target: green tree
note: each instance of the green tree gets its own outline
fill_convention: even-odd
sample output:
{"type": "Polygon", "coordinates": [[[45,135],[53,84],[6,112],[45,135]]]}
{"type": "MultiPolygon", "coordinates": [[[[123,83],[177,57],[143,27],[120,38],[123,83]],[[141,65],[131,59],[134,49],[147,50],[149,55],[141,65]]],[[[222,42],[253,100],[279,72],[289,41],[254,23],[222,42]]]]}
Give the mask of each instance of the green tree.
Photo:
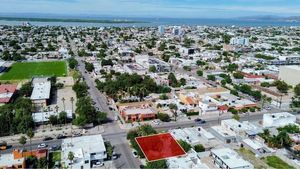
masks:
{"type": "Polygon", "coordinates": [[[168,75],[169,85],[173,87],[178,87],[178,82],[174,74],[172,73],[171,73],[168,75]]]}
{"type": "Polygon", "coordinates": [[[78,61],[74,58],[72,57],[68,59],[68,64],[70,69],[75,69],[78,64],[78,61]]]}
{"type": "Polygon", "coordinates": [[[92,72],[94,69],[94,65],[92,63],[86,62],[85,63],[85,68],[88,72],[92,72]]]}
{"type": "Polygon", "coordinates": [[[244,77],[244,75],[242,73],[238,72],[234,73],[233,72],[233,77],[236,79],[243,79],[244,77]]]}
{"type": "Polygon", "coordinates": [[[30,149],[32,152],[32,138],[34,137],[34,133],[32,129],[29,129],[26,134],[29,139],[30,143],[30,149]]]}
{"type": "Polygon", "coordinates": [[[196,72],[198,76],[203,76],[203,71],[201,70],[197,70],[197,72],[196,72]]]}
{"type": "Polygon", "coordinates": [[[47,161],[46,157],[44,157],[40,158],[37,162],[37,168],[42,169],[47,169],[47,161]]]}
{"type": "Polygon", "coordinates": [[[168,167],[166,161],[167,160],[157,160],[159,161],[147,162],[147,163],[145,167],[145,169],[167,169],[168,167]]]}
{"type": "Polygon", "coordinates": [[[294,89],[295,96],[299,97],[300,95],[300,84],[299,84],[295,86],[294,89]]]}
{"type": "Polygon", "coordinates": [[[235,114],[231,117],[234,119],[238,121],[240,120],[240,116],[237,114],[235,114]]]}
{"type": "Polygon", "coordinates": [[[157,116],[157,118],[161,120],[163,122],[170,122],[171,120],[169,115],[165,113],[158,113],[157,116]]]}
{"type": "Polygon", "coordinates": [[[68,159],[72,162],[74,158],[75,157],[73,152],[71,150],[68,154],[68,159]]]}
{"type": "Polygon", "coordinates": [[[205,147],[201,144],[196,145],[194,146],[194,150],[197,152],[204,152],[205,151],[205,147]]]}
{"type": "Polygon", "coordinates": [[[28,139],[24,136],[21,136],[18,141],[19,141],[19,142],[23,147],[23,151],[24,149],[24,145],[26,144],[27,140],[28,139]]]}
{"type": "Polygon", "coordinates": [[[154,66],[150,66],[149,68],[149,72],[154,72],[152,73],[156,72],[156,67],[154,66]]]}
{"type": "Polygon", "coordinates": [[[213,75],[208,75],[207,78],[208,80],[215,81],[216,79],[217,78],[213,75]]]}
{"type": "Polygon", "coordinates": [[[27,97],[31,95],[33,88],[34,87],[32,87],[30,82],[26,82],[28,83],[24,83],[20,89],[19,92],[20,95],[23,96],[27,97]]]}
{"type": "Polygon", "coordinates": [[[188,152],[192,147],[190,144],[183,140],[178,140],[178,142],[182,148],[183,148],[185,152],[188,152]]]}
{"type": "Polygon", "coordinates": [[[176,122],[177,120],[177,116],[178,116],[177,112],[178,108],[176,104],[171,103],[170,105],[169,103],[169,108],[172,112],[175,119],[176,122]]]}

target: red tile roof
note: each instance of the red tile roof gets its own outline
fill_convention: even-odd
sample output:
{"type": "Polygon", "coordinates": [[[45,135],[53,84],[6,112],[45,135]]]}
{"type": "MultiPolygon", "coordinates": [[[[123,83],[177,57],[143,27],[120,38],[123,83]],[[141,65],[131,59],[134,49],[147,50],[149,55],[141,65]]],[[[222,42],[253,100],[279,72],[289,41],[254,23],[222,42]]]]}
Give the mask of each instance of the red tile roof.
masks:
{"type": "Polygon", "coordinates": [[[9,92],[10,93],[14,93],[16,91],[17,85],[9,84],[3,84],[1,85],[0,86],[0,94],[9,92]]]}

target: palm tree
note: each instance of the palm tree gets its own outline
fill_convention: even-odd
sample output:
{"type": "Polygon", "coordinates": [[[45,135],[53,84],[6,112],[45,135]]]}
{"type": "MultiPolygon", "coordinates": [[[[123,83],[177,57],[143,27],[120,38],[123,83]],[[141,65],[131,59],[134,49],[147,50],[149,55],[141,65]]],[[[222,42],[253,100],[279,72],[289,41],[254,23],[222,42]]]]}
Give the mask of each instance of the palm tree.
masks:
{"type": "Polygon", "coordinates": [[[34,138],[34,133],[32,129],[29,129],[26,134],[28,137],[30,141],[30,149],[32,153],[32,144],[31,146],[32,141],[31,143],[33,136],[34,138]]]}
{"type": "Polygon", "coordinates": [[[58,113],[58,109],[59,109],[58,105],[55,106],[56,113],[58,113]]]}
{"type": "Polygon", "coordinates": [[[74,154],[71,150],[68,154],[68,158],[71,162],[72,163],[73,163],[74,155],[74,154]]]}
{"type": "Polygon", "coordinates": [[[169,104],[169,109],[172,111],[175,118],[175,121],[177,121],[177,112],[178,108],[176,104],[169,104]]]}
{"type": "Polygon", "coordinates": [[[72,114],[74,110],[73,111],[74,107],[73,109],[74,99],[73,96],[72,98],[71,96],[70,100],[72,104],[71,107],[72,105],[71,110],[72,108],[72,114]]]}
{"type": "Polygon", "coordinates": [[[64,111],[65,111],[65,98],[63,97],[62,99],[64,111]]]}
{"type": "Polygon", "coordinates": [[[19,141],[19,143],[23,146],[22,157],[23,155],[24,147],[25,143],[26,145],[27,139],[25,136],[21,136],[18,141],[19,141]]]}

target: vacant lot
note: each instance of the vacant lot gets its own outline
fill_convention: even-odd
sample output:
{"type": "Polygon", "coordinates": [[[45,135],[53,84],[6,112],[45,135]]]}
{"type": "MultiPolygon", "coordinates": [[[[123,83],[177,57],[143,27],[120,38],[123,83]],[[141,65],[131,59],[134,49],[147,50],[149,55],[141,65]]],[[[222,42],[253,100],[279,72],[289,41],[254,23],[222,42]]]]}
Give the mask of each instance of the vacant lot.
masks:
{"type": "Polygon", "coordinates": [[[274,156],[268,156],[270,157],[266,157],[266,161],[268,165],[274,168],[279,169],[293,169],[295,168],[291,166],[284,161],[279,158],[280,157],[274,156]]]}
{"type": "Polygon", "coordinates": [[[1,77],[0,75],[0,80],[20,80],[27,79],[31,78],[35,76],[54,76],[54,75],[58,77],[60,76],[64,76],[68,73],[67,72],[66,62],[62,61],[55,61],[51,62],[22,62],[14,63],[1,77]]]}

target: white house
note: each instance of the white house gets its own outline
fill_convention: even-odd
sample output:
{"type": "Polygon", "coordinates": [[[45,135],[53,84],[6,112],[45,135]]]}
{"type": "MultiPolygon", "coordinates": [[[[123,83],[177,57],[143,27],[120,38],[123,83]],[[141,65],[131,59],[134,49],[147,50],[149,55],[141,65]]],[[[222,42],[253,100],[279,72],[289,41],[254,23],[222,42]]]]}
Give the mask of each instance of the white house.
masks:
{"type": "Polygon", "coordinates": [[[283,113],[266,114],[263,115],[263,126],[264,128],[281,127],[291,124],[295,124],[296,122],[296,116],[286,112],[281,112],[283,113]]]}
{"type": "Polygon", "coordinates": [[[67,168],[79,169],[82,168],[92,168],[94,164],[98,164],[104,161],[107,157],[106,148],[104,142],[104,141],[101,135],[92,135],[90,136],[84,136],[64,139],[62,142],[62,162],[64,162],[67,168]],[[71,152],[74,154],[74,158],[71,162],[68,158],[69,152],[71,152]]]}

